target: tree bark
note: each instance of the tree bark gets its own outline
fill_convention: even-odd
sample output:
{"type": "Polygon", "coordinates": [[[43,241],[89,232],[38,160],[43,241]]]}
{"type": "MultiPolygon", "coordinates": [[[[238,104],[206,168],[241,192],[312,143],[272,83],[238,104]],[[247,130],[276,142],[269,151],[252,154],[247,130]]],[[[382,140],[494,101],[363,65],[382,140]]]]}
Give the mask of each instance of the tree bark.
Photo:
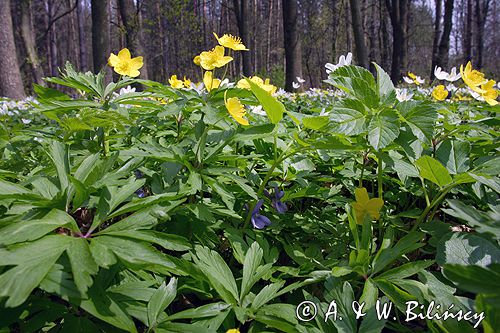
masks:
{"type": "MultiPolygon", "coordinates": [[[[250,44],[250,38],[249,34],[250,28],[249,24],[250,20],[249,16],[250,12],[249,3],[251,2],[248,0],[233,0],[233,3],[235,11],[236,19],[240,37],[242,41],[248,48],[250,44]]],[[[252,72],[251,53],[247,51],[242,52],[243,64],[243,75],[247,76],[251,76],[252,72]]]]}
{"type": "MultiPolygon", "coordinates": [[[[135,5],[133,0],[118,0],[118,5],[121,18],[125,28],[125,36],[126,44],[127,48],[131,51],[133,57],[143,55],[141,56],[145,56],[141,41],[140,40],[141,33],[141,29],[138,10],[135,5]]],[[[146,79],[148,78],[147,72],[147,68],[145,65],[141,70],[141,78],[146,79]]],[[[145,60],[148,57],[144,57],[145,60]]]]}
{"type": "Polygon", "coordinates": [[[392,28],[393,42],[392,60],[391,69],[391,78],[393,82],[398,82],[401,78],[401,73],[405,57],[406,33],[404,23],[405,25],[405,16],[407,19],[407,10],[408,0],[386,0],[386,5],[390,16],[392,28]]]}
{"type": "Polygon", "coordinates": [[[25,95],[24,89],[16,52],[13,30],[10,0],[4,0],[0,8],[0,22],[3,22],[0,26],[0,69],[1,73],[0,78],[0,96],[3,96],[15,99],[23,99],[25,95]]]}
{"type": "Polygon", "coordinates": [[[483,66],[483,62],[484,40],[484,33],[486,21],[489,9],[490,0],[476,0],[476,19],[477,27],[476,31],[477,37],[476,36],[477,46],[477,66],[480,70],[483,66]]]}
{"type": "Polygon", "coordinates": [[[431,72],[430,76],[432,81],[434,77],[434,69],[437,64],[437,62],[439,42],[441,34],[441,24],[440,24],[442,13],[442,0],[436,0],[435,9],[434,35],[433,41],[432,54],[431,72]]]}
{"type": "Polygon", "coordinates": [[[21,32],[26,50],[31,68],[33,77],[36,84],[43,84],[44,82],[42,79],[43,75],[43,71],[41,67],[36,48],[35,40],[31,15],[31,0],[21,0],[21,32]]]}
{"type": "Polygon", "coordinates": [[[358,0],[350,0],[351,15],[352,23],[353,33],[355,44],[355,49],[356,59],[359,65],[363,67],[368,69],[369,65],[366,49],[366,45],[364,35],[363,27],[361,23],[361,15],[358,0]]]}
{"type": "Polygon", "coordinates": [[[452,27],[452,21],[454,6],[454,0],[445,0],[445,10],[443,24],[443,32],[440,40],[436,62],[436,65],[442,67],[448,67],[450,38],[452,27]]]}
{"type": "Polygon", "coordinates": [[[298,26],[298,15],[297,0],[282,0],[283,14],[284,41],[285,49],[285,57],[286,61],[285,72],[285,91],[293,91],[293,83],[296,77],[302,77],[302,65],[301,44],[298,26]]]}
{"type": "Polygon", "coordinates": [[[96,73],[103,69],[106,65],[110,53],[109,48],[109,27],[108,4],[108,0],[91,0],[92,32],[92,48],[93,68],[96,73]]]}

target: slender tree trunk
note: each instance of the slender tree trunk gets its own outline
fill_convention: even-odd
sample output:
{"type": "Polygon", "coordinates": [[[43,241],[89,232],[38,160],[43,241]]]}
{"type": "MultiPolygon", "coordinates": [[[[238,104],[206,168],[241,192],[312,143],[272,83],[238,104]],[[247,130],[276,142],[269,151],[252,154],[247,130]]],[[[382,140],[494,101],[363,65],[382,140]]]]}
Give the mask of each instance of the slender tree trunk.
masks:
{"type": "Polygon", "coordinates": [[[450,41],[450,36],[452,28],[452,22],[454,6],[454,0],[445,0],[445,9],[443,25],[443,32],[440,40],[436,62],[437,66],[444,67],[448,66],[449,51],[450,41]]]}
{"type": "Polygon", "coordinates": [[[23,99],[25,95],[24,89],[16,52],[13,30],[10,0],[4,0],[0,8],[0,46],[0,69],[1,73],[0,78],[0,96],[3,96],[15,99],[23,99]]]}
{"type": "Polygon", "coordinates": [[[43,75],[43,71],[41,67],[39,58],[36,49],[35,39],[33,30],[33,26],[31,16],[31,0],[21,0],[21,32],[26,50],[29,60],[31,67],[32,72],[35,83],[40,84],[44,84],[44,81],[42,79],[43,75]]]}
{"type": "Polygon", "coordinates": [[[464,62],[467,62],[472,60],[472,14],[473,16],[472,9],[472,1],[474,0],[467,0],[467,12],[465,30],[464,43],[465,53],[465,57],[464,62]]]}
{"type": "MultiPolygon", "coordinates": [[[[118,3],[120,15],[125,28],[125,33],[126,45],[132,53],[132,56],[138,56],[140,55],[145,56],[143,47],[140,39],[141,35],[141,29],[139,17],[139,12],[134,3],[134,0],[118,0],[118,3]]],[[[141,78],[147,79],[147,66],[144,66],[141,70],[141,78]]],[[[147,56],[143,58],[147,61],[147,56]]]]}
{"type": "MultiPolygon", "coordinates": [[[[249,24],[250,20],[249,13],[250,15],[250,10],[249,6],[250,0],[233,0],[234,10],[235,8],[236,19],[240,37],[241,37],[243,43],[248,47],[251,42],[249,34],[250,30],[249,24]]],[[[247,76],[251,76],[252,74],[251,54],[249,51],[245,51],[242,53],[243,63],[243,75],[247,76]]]]}
{"type": "Polygon", "coordinates": [[[483,65],[484,38],[485,26],[489,8],[490,0],[476,0],[476,19],[477,27],[476,31],[477,37],[476,39],[477,43],[477,67],[482,69],[483,65]]]}
{"type": "Polygon", "coordinates": [[[405,55],[406,35],[404,23],[404,18],[407,17],[407,8],[408,0],[386,0],[386,5],[390,15],[393,33],[393,48],[392,55],[391,76],[392,82],[396,82],[400,81],[402,68],[404,63],[405,55]]]}
{"type": "Polygon", "coordinates": [[[109,46],[109,27],[108,4],[108,0],[91,0],[92,22],[92,50],[93,66],[94,72],[98,72],[105,67],[110,53],[109,46]]]}
{"type": "Polygon", "coordinates": [[[440,23],[442,14],[442,0],[436,0],[435,7],[435,11],[434,34],[432,52],[432,57],[431,72],[430,76],[432,81],[434,77],[434,69],[437,64],[437,62],[439,42],[441,34],[441,27],[440,23]]]}
{"type": "Polygon", "coordinates": [[[361,16],[359,4],[358,0],[350,0],[351,15],[352,23],[353,33],[355,44],[355,51],[356,57],[358,64],[365,68],[369,69],[369,64],[366,49],[366,45],[364,35],[363,27],[361,21],[361,16]]]}
{"type": "Polygon", "coordinates": [[[293,83],[296,77],[302,77],[302,65],[301,44],[299,32],[298,11],[297,0],[282,0],[283,10],[283,24],[284,32],[285,54],[286,61],[285,74],[285,90],[289,91],[293,91],[293,83]]]}
{"type": "Polygon", "coordinates": [[[82,0],[76,7],[77,13],[78,36],[79,42],[79,55],[80,71],[84,71],[88,70],[87,56],[87,52],[85,36],[84,19],[85,12],[82,8],[84,5],[82,0]]]}

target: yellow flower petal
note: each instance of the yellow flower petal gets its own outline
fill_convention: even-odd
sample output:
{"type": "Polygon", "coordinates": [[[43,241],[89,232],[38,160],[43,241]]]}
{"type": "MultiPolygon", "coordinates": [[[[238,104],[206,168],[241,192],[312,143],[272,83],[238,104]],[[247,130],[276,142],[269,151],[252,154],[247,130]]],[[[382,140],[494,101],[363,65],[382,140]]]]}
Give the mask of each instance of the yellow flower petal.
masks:
{"type": "Polygon", "coordinates": [[[366,188],[355,188],[355,195],[356,201],[352,205],[355,213],[356,219],[356,223],[363,224],[364,219],[366,215],[369,215],[371,218],[376,220],[380,218],[380,211],[384,203],[382,198],[375,198],[369,199],[369,197],[366,188]]]}
{"type": "Polygon", "coordinates": [[[118,65],[119,61],[120,61],[117,55],[116,55],[112,53],[111,53],[109,58],[108,61],[109,66],[113,67],[118,65]]]}
{"type": "Polygon", "coordinates": [[[447,97],[449,92],[445,89],[444,85],[439,85],[435,87],[432,92],[432,95],[436,100],[441,101],[445,100],[447,97]]]}
{"type": "Polygon", "coordinates": [[[135,77],[140,75],[139,69],[143,66],[143,56],[136,57],[132,59],[129,49],[124,48],[119,52],[117,56],[112,53],[111,54],[108,60],[108,64],[113,67],[115,72],[119,74],[131,77],[135,77]]]}
{"type": "Polygon", "coordinates": [[[130,64],[130,68],[137,70],[143,67],[143,58],[142,56],[138,56],[131,59],[129,63],[130,64]]]}
{"type": "Polygon", "coordinates": [[[233,118],[239,123],[243,125],[249,125],[249,124],[248,120],[244,118],[244,117],[246,113],[244,107],[244,106],[239,100],[237,97],[233,97],[228,99],[226,99],[226,95],[224,96],[225,100],[225,105],[228,111],[233,118]]]}
{"type": "Polygon", "coordinates": [[[120,61],[127,61],[131,59],[131,54],[128,48],[123,48],[125,49],[120,50],[118,54],[118,59],[119,57],[120,61]]]}

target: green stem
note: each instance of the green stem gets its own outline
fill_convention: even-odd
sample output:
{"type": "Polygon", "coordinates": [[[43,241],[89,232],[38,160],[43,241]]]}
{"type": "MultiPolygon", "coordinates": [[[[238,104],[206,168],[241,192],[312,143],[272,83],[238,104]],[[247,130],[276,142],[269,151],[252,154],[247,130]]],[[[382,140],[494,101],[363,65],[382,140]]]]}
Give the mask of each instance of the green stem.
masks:
{"type": "Polygon", "coordinates": [[[412,228],[413,229],[410,230],[415,231],[419,225],[423,222],[431,210],[441,202],[449,191],[453,188],[450,186],[441,191],[441,193],[433,200],[431,204],[426,207],[422,213],[418,218],[415,224],[412,228]]]}
{"type": "Polygon", "coordinates": [[[382,154],[380,151],[377,155],[378,159],[377,163],[378,163],[377,179],[378,187],[378,196],[379,198],[383,198],[383,187],[382,178],[383,174],[382,165],[382,154]]]}
{"type": "Polygon", "coordinates": [[[420,178],[422,185],[422,187],[424,194],[426,202],[426,205],[427,207],[430,206],[430,202],[428,194],[425,186],[424,180],[421,176],[420,178]]]}
{"type": "Polygon", "coordinates": [[[359,186],[360,188],[363,187],[363,179],[365,167],[365,160],[367,155],[367,151],[366,153],[363,153],[362,158],[362,164],[361,173],[359,181],[359,186]]]}

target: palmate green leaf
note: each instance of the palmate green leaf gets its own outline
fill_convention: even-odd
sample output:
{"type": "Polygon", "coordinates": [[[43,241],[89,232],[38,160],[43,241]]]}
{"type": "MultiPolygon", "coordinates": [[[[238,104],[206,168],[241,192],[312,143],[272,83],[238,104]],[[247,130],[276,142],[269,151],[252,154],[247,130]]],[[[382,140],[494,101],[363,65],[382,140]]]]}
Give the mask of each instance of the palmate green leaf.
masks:
{"type": "Polygon", "coordinates": [[[254,278],[258,268],[262,260],[263,255],[263,251],[257,242],[253,242],[246,254],[243,266],[243,276],[242,280],[240,298],[241,303],[244,296],[245,297],[251,289],[253,285],[257,282],[254,278]]]}
{"type": "Polygon", "coordinates": [[[379,289],[397,306],[400,311],[406,311],[406,302],[416,300],[416,297],[403,290],[391,282],[385,279],[378,279],[378,278],[373,281],[379,289]]]}
{"type": "Polygon", "coordinates": [[[67,189],[69,184],[68,174],[70,169],[69,158],[69,154],[68,147],[64,143],[57,141],[52,141],[49,149],[47,153],[53,165],[56,170],[60,186],[60,190],[63,191],[67,189]]]}
{"type": "Polygon", "coordinates": [[[473,265],[477,265],[485,267],[492,263],[500,263],[500,249],[486,239],[472,234],[451,233],[451,232],[441,238],[437,248],[436,261],[439,265],[450,264],[473,265]]]}
{"type": "Polygon", "coordinates": [[[97,108],[101,106],[99,103],[93,101],[85,100],[51,100],[40,104],[37,106],[35,110],[43,113],[64,112],[76,110],[80,110],[84,108],[97,108]]]}
{"type": "Polygon", "coordinates": [[[469,292],[476,293],[495,294],[500,297],[500,287],[498,283],[500,279],[500,264],[493,264],[487,267],[476,265],[448,264],[443,265],[443,273],[446,278],[456,284],[458,288],[469,292]]]}
{"type": "Polygon", "coordinates": [[[260,308],[276,297],[277,297],[280,290],[283,286],[285,282],[286,281],[280,281],[268,285],[261,289],[259,293],[257,294],[252,302],[252,309],[256,310],[260,308]]]}
{"type": "Polygon", "coordinates": [[[365,112],[361,111],[358,109],[348,107],[349,104],[354,104],[357,102],[353,101],[351,102],[342,102],[341,107],[334,107],[330,114],[332,125],[332,131],[343,134],[348,135],[357,135],[362,133],[366,131],[366,120],[367,120],[365,112]]]}
{"type": "Polygon", "coordinates": [[[314,130],[319,130],[323,129],[328,125],[329,121],[329,116],[307,116],[309,117],[305,117],[302,119],[302,123],[304,126],[306,128],[314,130]]]}
{"type": "Polygon", "coordinates": [[[450,208],[442,209],[443,212],[449,215],[453,216],[466,222],[478,232],[481,233],[491,233],[498,241],[500,238],[500,219],[498,215],[497,216],[493,210],[487,213],[478,210],[471,205],[467,205],[458,200],[447,199],[448,207],[450,208]]]}
{"type": "Polygon", "coordinates": [[[469,170],[469,154],[471,149],[469,141],[448,140],[444,140],[438,147],[436,151],[436,157],[447,169],[451,174],[458,174],[463,173],[469,170]]]}
{"type": "Polygon", "coordinates": [[[197,266],[209,280],[212,286],[226,303],[234,305],[238,304],[239,297],[237,285],[233,275],[230,269],[218,253],[207,248],[206,247],[196,246],[195,249],[196,256],[192,257],[197,266]]]}
{"type": "Polygon", "coordinates": [[[65,212],[57,209],[53,209],[43,217],[39,219],[27,220],[16,222],[0,229],[0,244],[7,245],[28,241],[33,241],[60,227],[66,226],[75,231],[79,230],[74,219],[65,212]]]}
{"type": "Polygon", "coordinates": [[[192,249],[191,243],[185,238],[181,236],[167,233],[150,230],[130,230],[116,231],[106,232],[106,230],[100,234],[112,236],[117,236],[146,241],[150,243],[156,244],[168,250],[179,251],[186,251],[192,249]]]}
{"type": "Polygon", "coordinates": [[[380,102],[379,98],[378,87],[372,74],[364,68],[357,66],[349,65],[351,66],[343,66],[330,73],[329,78],[326,82],[331,84],[344,91],[352,97],[356,98],[369,108],[376,108],[380,102]]]}
{"type": "Polygon", "coordinates": [[[148,303],[147,307],[148,321],[148,326],[151,328],[156,326],[158,321],[159,316],[168,306],[175,299],[177,288],[177,278],[171,278],[169,283],[167,286],[164,281],[159,288],[155,292],[152,296],[148,303]]]}
{"type": "Polygon", "coordinates": [[[221,312],[229,308],[231,305],[221,302],[213,303],[204,305],[196,308],[188,309],[183,311],[177,312],[167,317],[165,321],[172,321],[182,319],[195,319],[202,318],[213,317],[217,315],[221,312]]]}
{"type": "Polygon", "coordinates": [[[83,238],[73,238],[69,244],[66,251],[70,262],[74,281],[78,289],[84,297],[88,289],[93,283],[92,275],[98,274],[98,266],[95,262],[90,251],[89,245],[87,240],[83,238]]]}
{"type": "Polygon", "coordinates": [[[420,261],[416,261],[410,262],[386,271],[377,277],[383,278],[389,280],[399,279],[403,279],[409,277],[418,273],[431,265],[435,262],[432,260],[424,260],[420,261]]]}
{"type": "Polygon", "coordinates": [[[7,297],[6,307],[14,307],[20,305],[27,299],[30,294],[41,282],[61,255],[66,249],[71,239],[70,237],[61,235],[50,235],[33,242],[27,243],[7,249],[0,248],[0,266],[16,266],[4,272],[0,277],[0,297],[7,297]]]}
{"type": "Polygon", "coordinates": [[[177,264],[177,260],[156,250],[154,247],[147,243],[122,237],[103,235],[91,239],[91,251],[97,263],[105,267],[114,263],[112,257],[109,257],[111,251],[116,257],[128,267],[134,269],[143,269],[166,274],[173,273],[185,276],[185,272],[177,264]],[[103,257],[103,252],[105,252],[106,257],[103,257]],[[107,262],[108,265],[104,266],[107,262]]]}
{"type": "Polygon", "coordinates": [[[376,67],[377,75],[377,88],[380,99],[382,103],[386,105],[394,103],[396,100],[396,94],[394,85],[390,77],[380,66],[375,63],[372,64],[376,67]]]}
{"type": "Polygon", "coordinates": [[[451,183],[452,179],[448,171],[440,162],[429,156],[423,156],[418,159],[415,163],[419,169],[421,177],[428,180],[441,187],[443,187],[451,183]]]}
{"type": "Polygon", "coordinates": [[[436,126],[437,115],[436,107],[432,104],[425,102],[415,101],[411,100],[398,103],[396,108],[403,122],[407,124],[414,135],[423,142],[429,143],[433,136],[435,126],[436,126]]]}
{"type": "Polygon", "coordinates": [[[251,89],[256,98],[258,99],[266,113],[272,124],[278,123],[282,118],[283,114],[286,110],[283,104],[263,89],[249,79],[247,77],[246,80],[250,86],[251,89]]]}
{"type": "Polygon", "coordinates": [[[394,141],[398,137],[400,130],[400,125],[398,117],[394,110],[389,109],[385,109],[372,117],[368,126],[368,139],[370,144],[374,149],[378,151],[381,149],[386,147],[394,141]]]}

